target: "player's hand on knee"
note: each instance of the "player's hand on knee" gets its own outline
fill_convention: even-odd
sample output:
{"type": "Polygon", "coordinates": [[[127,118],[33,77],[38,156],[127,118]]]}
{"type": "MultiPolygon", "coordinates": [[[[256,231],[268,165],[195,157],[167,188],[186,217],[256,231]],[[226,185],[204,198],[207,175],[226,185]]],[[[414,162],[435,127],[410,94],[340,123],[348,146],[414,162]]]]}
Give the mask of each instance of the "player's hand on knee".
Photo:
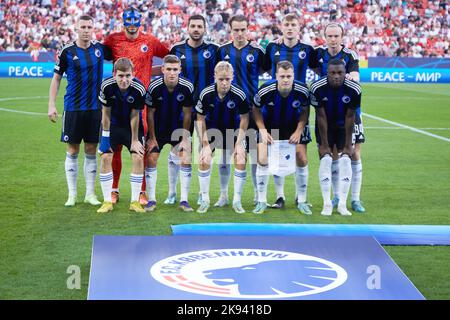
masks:
{"type": "Polygon", "coordinates": [[[155,147],[158,148],[159,148],[157,141],[155,138],[149,138],[146,142],[146,147],[148,152],[151,152],[155,147]]]}
{"type": "Polygon", "coordinates": [[[328,147],[330,146],[320,145],[319,148],[319,156],[321,160],[326,154],[330,154],[328,155],[332,156],[332,153],[330,148],[328,147]]]}
{"type": "Polygon", "coordinates": [[[292,144],[296,144],[300,143],[301,136],[302,132],[298,132],[296,131],[290,136],[289,143],[292,144]]]}
{"type": "Polygon", "coordinates": [[[186,152],[191,153],[191,139],[187,138],[183,138],[180,144],[180,148],[179,149],[186,152]]]}
{"type": "Polygon", "coordinates": [[[351,158],[354,152],[354,150],[353,146],[345,146],[342,152],[342,153],[341,157],[343,155],[347,155],[351,158]]]}
{"type": "Polygon", "coordinates": [[[132,142],[131,146],[130,151],[134,152],[141,156],[143,156],[145,152],[145,151],[144,147],[140,141],[132,141],[132,142]]]}
{"type": "Polygon", "coordinates": [[[262,142],[265,144],[271,144],[273,143],[273,139],[270,134],[269,134],[267,130],[261,130],[261,134],[262,142]]]}
{"type": "Polygon", "coordinates": [[[212,154],[212,150],[210,144],[207,144],[206,146],[205,144],[201,150],[200,155],[200,161],[203,163],[209,164],[211,162],[212,154]]]}

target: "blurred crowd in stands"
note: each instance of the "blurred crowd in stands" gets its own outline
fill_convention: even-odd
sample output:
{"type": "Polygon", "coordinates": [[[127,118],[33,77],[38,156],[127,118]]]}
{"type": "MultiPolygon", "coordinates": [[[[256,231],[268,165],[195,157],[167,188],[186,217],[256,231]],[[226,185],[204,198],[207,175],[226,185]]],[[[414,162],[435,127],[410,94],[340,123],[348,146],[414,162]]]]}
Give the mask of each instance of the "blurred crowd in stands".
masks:
{"type": "Polygon", "coordinates": [[[100,41],[109,33],[121,30],[122,26],[121,16],[123,9],[133,5],[143,13],[142,29],[156,36],[169,47],[185,37],[188,17],[195,14],[202,14],[208,19],[208,40],[221,44],[230,41],[228,19],[235,14],[245,14],[250,20],[249,28],[251,39],[257,41],[263,46],[281,34],[279,27],[282,16],[293,11],[302,19],[302,37],[301,41],[315,46],[324,44],[323,29],[326,24],[332,21],[339,22],[345,29],[344,44],[358,52],[362,58],[382,56],[423,57],[450,57],[449,48],[449,25],[450,19],[448,1],[426,1],[380,0],[376,1],[358,0],[244,0],[165,0],[143,1],[122,0],[116,1],[78,0],[1,0],[0,5],[0,51],[55,51],[65,43],[74,39],[74,29],[76,18],[83,14],[89,14],[95,18],[96,38],[100,41]]]}

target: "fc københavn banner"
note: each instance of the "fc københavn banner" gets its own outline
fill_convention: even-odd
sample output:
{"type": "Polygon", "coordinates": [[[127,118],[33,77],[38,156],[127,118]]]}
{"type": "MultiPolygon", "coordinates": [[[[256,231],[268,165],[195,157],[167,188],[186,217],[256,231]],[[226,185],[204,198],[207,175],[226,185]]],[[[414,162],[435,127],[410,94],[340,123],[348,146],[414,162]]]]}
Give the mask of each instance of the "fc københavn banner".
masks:
{"type": "Polygon", "coordinates": [[[163,300],[296,299],[425,299],[373,237],[317,237],[201,236],[94,236],[88,294],[88,299],[140,299],[163,300]]]}

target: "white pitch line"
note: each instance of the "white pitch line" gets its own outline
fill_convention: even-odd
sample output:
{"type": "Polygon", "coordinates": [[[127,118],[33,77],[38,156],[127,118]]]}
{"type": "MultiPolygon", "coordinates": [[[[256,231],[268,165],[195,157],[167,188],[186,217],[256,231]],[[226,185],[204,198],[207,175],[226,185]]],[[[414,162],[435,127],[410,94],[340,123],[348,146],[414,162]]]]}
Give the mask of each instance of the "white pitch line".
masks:
{"type": "Polygon", "coordinates": [[[408,129],[414,132],[420,133],[424,135],[430,136],[450,143],[450,139],[434,134],[416,128],[392,121],[379,117],[365,113],[361,113],[363,114],[363,116],[377,120],[383,122],[396,126],[403,128],[408,129]]]}
{"type": "Polygon", "coordinates": [[[34,99],[39,99],[48,98],[48,96],[31,96],[29,97],[16,97],[4,98],[0,98],[0,102],[7,101],[21,100],[34,99]]]}
{"type": "MultiPolygon", "coordinates": [[[[371,129],[390,130],[408,130],[408,128],[396,127],[392,126],[388,127],[376,126],[364,126],[364,130],[367,129],[371,129]]],[[[430,128],[417,128],[415,129],[424,130],[429,130],[446,131],[450,131],[450,128],[434,128],[428,127],[430,128]]]]}
{"type": "Polygon", "coordinates": [[[37,115],[41,116],[43,115],[47,115],[46,113],[42,113],[32,112],[22,111],[10,109],[4,108],[0,108],[0,111],[2,111],[16,113],[30,115],[37,115]]]}

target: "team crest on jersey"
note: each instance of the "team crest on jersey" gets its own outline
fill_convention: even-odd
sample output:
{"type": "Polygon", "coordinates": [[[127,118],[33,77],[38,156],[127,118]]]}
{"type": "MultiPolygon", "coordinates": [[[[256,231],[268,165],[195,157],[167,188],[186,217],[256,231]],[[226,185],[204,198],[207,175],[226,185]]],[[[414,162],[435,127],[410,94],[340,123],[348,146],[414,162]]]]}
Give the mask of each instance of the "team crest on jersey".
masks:
{"type": "Polygon", "coordinates": [[[304,51],[300,51],[298,55],[300,59],[305,59],[306,57],[306,52],[304,51]]]}
{"type": "Polygon", "coordinates": [[[292,107],[295,108],[299,108],[301,104],[302,103],[298,100],[294,100],[292,103],[292,107]]]}
{"type": "Polygon", "coordinates": [[[345,94],[342,98],[342,101],[345,103],[349,103],[350,101],[350,97],[346,95],[345,94]]]}
{"type": "Polygon", "coordinates": [[[94,52],[96,57],[99,58],[101,57],[101,53],[99,49],[95,49],[95,51],[94,52]]]}
{"type": "Polygon", "coordinates": [[[135,101],[133,97],[132,96],[128,96],[130,97],[127,97],[127,102],[129,103],[133,103],[135,101]]]}
{"type": "Polygon", "coordinates": [[[203,53],[203,57],[206,59],[209,59],[211,56],[211,52],[209,50],[205,50],[203,53]]]}
{"type": "Polygon", "coordinates": [[[184,95],[180,93],[176,98],[178,102],[180,102],[184,100],[185,98],[185,96],[184,95]]]}
{"type": "Polygon", "coordinates": [[[148,46],[145,44],[144,43],[141,47],[141,51],[145,53],[146,52],[148,51],[148,46]]]}
{"type": "Polygon", "coordinates": [[[64,135],[63,139],[66,143],[69,139],[69,136],[68,135],[64,135]]]}
{"type": "Polygon", "coordinates": [[[251,54],[249,54],[246,56],[246,60],[250,63],[254,62],[255,56],[254,58],[253,54],[249,53],[251,54]]]}
{"type": "Polygon", "coordinates": [[[227,104],[227,107],[230,109],[236,108],[234,107],[236,106],[234,101],[230,100],[227,104]]]}

